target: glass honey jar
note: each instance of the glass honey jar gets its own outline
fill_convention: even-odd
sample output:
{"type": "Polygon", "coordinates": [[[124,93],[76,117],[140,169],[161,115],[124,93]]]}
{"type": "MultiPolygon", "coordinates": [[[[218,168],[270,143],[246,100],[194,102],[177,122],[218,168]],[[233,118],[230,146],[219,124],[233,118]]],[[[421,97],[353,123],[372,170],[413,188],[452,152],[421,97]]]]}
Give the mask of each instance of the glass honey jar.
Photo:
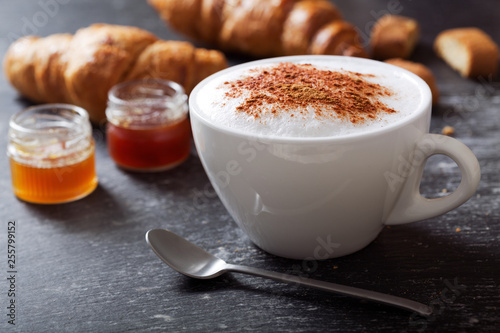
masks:
{"type": "Polygon", "coordinates": [[[34,203],[51,204],[67,202],[79,199],[91,193],[96,187],[98,183],[95,168],[95,146],[88,114],[83,108],[66,104],[46,104],[29,108],[15,114],[10,119],[9,126],[7,154],[10,160],[13,190],[16,196],[25,201],[34,203]]]}
{"type": "Polygon", "coordinates": [[[108,94],[108,105],[106,111],[107,123],[107,142],[109,154],[116,164],[122,168],[135,171],[148,172],[162,171],[175,167],[188,158],[191,146],[191,131],[188,116],[187,96],[180,85],[171,81],[156,79],[145,79],[121,83],[113,87],[108,94]]]}

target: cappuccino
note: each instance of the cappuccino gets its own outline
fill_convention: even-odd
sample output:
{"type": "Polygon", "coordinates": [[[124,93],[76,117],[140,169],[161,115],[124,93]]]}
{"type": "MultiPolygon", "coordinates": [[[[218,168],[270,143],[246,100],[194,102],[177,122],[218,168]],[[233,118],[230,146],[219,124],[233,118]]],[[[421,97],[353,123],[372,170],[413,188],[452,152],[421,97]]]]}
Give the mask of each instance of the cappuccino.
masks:
{"type": "Polygon", "coordinates": [[[389,65],[372,61],[367,62],[353,61],[349,58],[327,59],[315,58],[311,61],[291,62],[274,62],[236,66],[213,76],[201,84],[195,99],[203,118],[215,125],[252,135],[279,137],[325,137],[348,136],[373,131],[402,122],[407,118],[425,102],[420,86],[416,84],[413,76],[389,65]]]}
{"type": "Polygon", "coordinates": [[[233,67],[218,73],[198,84],[191,93],[189,101],[193,137],[200,160],[217,194],[235,221],[256,245],[268,252],[283,257],[306,260],[317,260],[347,255],[368,245],[386,225],[408,223],[437,216],[460,205],[474,193],[480,180],[479,164],[471,151],[457,140],[443,135],[429,134],[432,95],[424,80],[402,68],[368,59],[333,56],[306,55],[266,59],[233,67]],[[436,154],[446,154],[460,166],[462,181],[453,194],[437,199],[425,199],[420,193],[420,184],[427,158],[436,154]]]}

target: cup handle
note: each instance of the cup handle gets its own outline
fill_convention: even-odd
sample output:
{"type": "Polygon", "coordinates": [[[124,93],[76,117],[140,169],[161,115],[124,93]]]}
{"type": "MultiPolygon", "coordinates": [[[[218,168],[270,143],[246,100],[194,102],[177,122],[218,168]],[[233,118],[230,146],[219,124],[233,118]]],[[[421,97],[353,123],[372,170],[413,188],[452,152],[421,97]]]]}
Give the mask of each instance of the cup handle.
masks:
{"type": "Polygon", "coordinates": [[[398,199],[385,222],[386,225],[394,225],[408,223],[431,218],[445,213],[459,206],[468,200],[475,192],[479,184],[480,178],[480,167],[477,158],[467,146],[455,139],[447,136],[435,134],[425,134],[418,142],[413,155],[414,159],[419,156],[421,157],[414,163],[410,164],[417,164],[408,169],[405,175],[397,175],[400,177],[406,176],[406,180],[404,184],[398,199]],[[420,184],[426,162],[429,157],[436,154],[442,154],[450,157],[460,167],[462,179],[457,189],[445,197],[441,198],[429,199],[422,196],[420,192],[420,184]]]}

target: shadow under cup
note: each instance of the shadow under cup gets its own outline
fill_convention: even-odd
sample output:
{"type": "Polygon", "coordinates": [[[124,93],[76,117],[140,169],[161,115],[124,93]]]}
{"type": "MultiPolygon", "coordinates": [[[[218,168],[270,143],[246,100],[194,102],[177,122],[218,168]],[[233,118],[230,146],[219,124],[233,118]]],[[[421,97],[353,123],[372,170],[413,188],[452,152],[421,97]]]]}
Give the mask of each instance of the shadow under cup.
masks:
{"type": "Polygon", "coordinates": [[[443,135],[428,134],[431,114],[431,93],[424,81],[408,71],[388,64],[366,59],[335,56],[295,56],[261,60],[229,68],[206,79],[193,90],[190,97],[190,114],[194,140],[202,163],[211,182],[223,203],[236,222],[256,245],[268,252],[279,256],[296,259],[321,260],[346,255],[361,249],[374,240],[385,225],[408,223],[433,217],[454,209],[470,198],[478,186],[480,174],[478,161],[470,150],[457,140],[443,135]],[[349,69],[349,64],[358,62],[382,68],[390,75],[406,76],[421,93],[422,101],[409,116],[386,126],[351,135],[328,137],[283,137],[253,134],[214,123],[203,110],[204,102],[199,97],[201,91],[211,88],[207,84],[235,71],[278,62],[310,63],[316,59],[327,60],[335,68],[349,69]],[[419,192],[420,181],[427,157],[435,154],[443,154],[452,158],[461,169],[462,180],[458,188],[448,196],[436,199],[426,199],[419,192]]]}

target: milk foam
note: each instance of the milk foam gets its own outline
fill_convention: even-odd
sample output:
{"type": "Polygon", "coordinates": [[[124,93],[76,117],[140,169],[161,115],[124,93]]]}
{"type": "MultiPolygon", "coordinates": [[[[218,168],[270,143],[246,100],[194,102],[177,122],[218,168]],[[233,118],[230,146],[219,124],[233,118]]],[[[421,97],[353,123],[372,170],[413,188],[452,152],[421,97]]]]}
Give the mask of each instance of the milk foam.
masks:
{"type": "MultiPolygon", "coordinates": [[[[230,128],[248,134],[279,137],[328,137],[343,136],[365,132],[369,132],[401,122],[415,111],[421,109],[424,102],[422,87],[414,81],[414,76],[410,76],[400,70],[386,64],[373,61],[357,61],[361,59],[338,58],[339,61],[328,59],[314,59],[310,57],[303,61],[294,61],[298,64],[311,64],[319,70],[329,70],[343,73],[352,72],[371,75],[363,76],[363,80],[381,85],[392,92],[392,96],[384,96],[376,99],[398,112],[392,113],[381,113],[374,119],[358,123],[353,123],[341,117],[316,118],[313,108],[307,106],[295,111],[302,111],[300,117],[290,117],[290,113],[279,113],[264,112],[258,119],[244,112],[238,112],[237,108],[249,97],[250,92],[244,92],[241,97],[229,97],[225,94],[232,88],[226,82],[232,82],[256,74],[250,69],[262,69],[257,72],[276,66],[277,62],[255,64],[226,71],[207,80],[197,87],[194,99],[196,111],[204,118],[218,126],[230,128]]],[[[265,110],[272,106],[263,104],[259,107],[265,110]]]]}

